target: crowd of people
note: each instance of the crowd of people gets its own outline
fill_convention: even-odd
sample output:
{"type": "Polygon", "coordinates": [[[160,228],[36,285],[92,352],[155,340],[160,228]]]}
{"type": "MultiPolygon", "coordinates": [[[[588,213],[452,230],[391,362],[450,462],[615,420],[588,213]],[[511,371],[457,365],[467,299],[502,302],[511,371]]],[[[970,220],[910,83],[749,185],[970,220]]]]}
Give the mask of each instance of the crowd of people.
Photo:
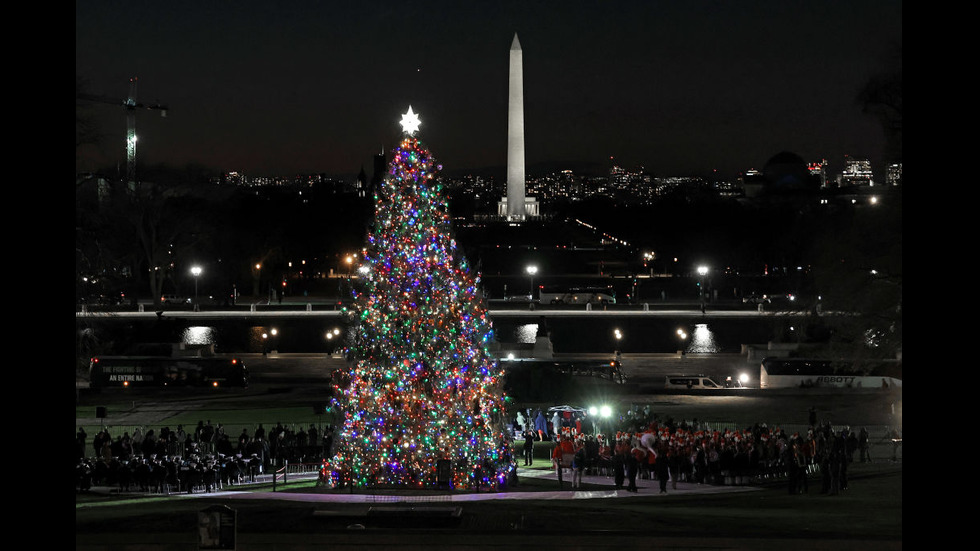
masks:
{"type": "MultiPolygon", "coordinates": [[[[585,416],[572,411],[555,411],[550,423],[539,409],[533,417],[530,410],[520,412],[514,422],[515,435],[523,439],[520,455],[526,467],[534,464],[534,442],[554,441],[551,462],[560,474],[570,473],[573,488],[581,487],[583,474],[610,476],[616,488],[637,492],[637,478],[657,480],[661,494],[679,483],[742,485],[755,480],[786,479],[790,493],[809,493],[811,476],[820,476],[819,493],[836,495],[848,489],[848,464],[854,461],[871,462],[871,438],[867,430],[852,431],[849,427],[833,429],[830,424],[817,424],[813,418],[807,431],[791,433],[759,423],[745,429],[712,429],[699,421],[675,423],[670,417],[633,415],[619,420],[621,430],[609,435],[584,428],[585,416]]],[[[118,487],[121,491],[168,492],[211,491],[226,485],[246,482],[282,463],[320,463],[333,449],[333,428],[298,430],[278,424],[267,431],[260,423],[250,435],[247,428],[233,439],[220,424],[204,423],[187,432],[181,425],[143,432],[140,428],[113,437],[104,426],[91,441],[81,426],[77,434],[76,489],[83,491],[95,486],[118,487]]],[[[890,434],[894,459],[902,438],[897,432],[890,434]]]]}
{"type": "Polygon", "coordinates": [[[254,481],[256,476],[286,462],[295,463],[319,463],[333,445],[333,428],[318,429],[314,424],[304,430],[278,424],[268,430],[260,423],[250,435],[247,428],[235,437],[229,435],[221,424],[214,425],[209,421],[200,421],[192,431],[186,431],[181,424],[174,431],[165,426],[158,431],[135,428],[132,435],[127,431],[113,437],[105,426],[90,440],[81,426],[76,434],[76,490],[84,491],[96,486],[118,487],[121,491],[174,492],[212,491],[225,485],[254,481]]]}
{"type": "MultiPolygon", "coordinates": [[[[810,477],[820,475],[819,493],[835,495],[848,489],[847,466],[854,461],[871,462],[871,436],[865,428],[853,432],[849,427],[833,429],[829,423],[820,425],[813,420],[807,431],[789,433],[778,427],[756,424],[744,430],[713,429],[698,421],[675,423],[670,417],[662,421],[655,417],[631,416],[619,421],[627,431],[618,431],[614,435],[594,434],[582,430],[582,420],[574,415],[560,415],[549,424],[542,412],[538,411],[532,424],[525,421],[532,416],[523,412],[515,420],[523,435],[524,466],[533,465],[534,441],[553,440],[552,465],[561,472],[570,472],[573,488],[581,487],[582,474],[605,475],[612,478],[616,488],[637,492],[637,478],[658,480],[660,493],[667,493],[668,485],[676,491],[678,482],[724,485],[741,485],[760,480],[786,480],[790,494],[810,493],[810,477]]],[[[893,457],[902,438],[896,433],[892,433],[893,457]]]]}

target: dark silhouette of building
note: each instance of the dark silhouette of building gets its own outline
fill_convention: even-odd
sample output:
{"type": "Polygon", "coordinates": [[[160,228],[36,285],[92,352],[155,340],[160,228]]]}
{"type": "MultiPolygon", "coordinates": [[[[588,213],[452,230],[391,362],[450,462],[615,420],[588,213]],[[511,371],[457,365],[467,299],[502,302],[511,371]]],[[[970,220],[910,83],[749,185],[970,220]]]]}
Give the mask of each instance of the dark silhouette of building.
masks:
{"type": "Polygon", "coordinates": [[[355,188],[357,196],[362,198],[368,196],[369,192],[369,187],[366,174],[362,165],[356,180],[355,184],[355,188]]]}
{"type": "Polygon", "coordinates": [[[386,157],[383,151],[381,153],[374,155],[374,169],[369,189],[369,194],[373,196],[374,192],[380,187],[384,179],[386,173],[387,167],[386,157]]]}

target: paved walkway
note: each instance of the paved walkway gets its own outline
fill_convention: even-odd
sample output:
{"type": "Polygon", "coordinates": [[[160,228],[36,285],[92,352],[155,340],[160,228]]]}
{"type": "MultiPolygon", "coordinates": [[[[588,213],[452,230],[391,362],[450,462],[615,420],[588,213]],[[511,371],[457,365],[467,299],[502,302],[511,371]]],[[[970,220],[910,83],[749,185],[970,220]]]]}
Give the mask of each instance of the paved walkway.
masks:
{"type": "Polygon", "coordinates": [[[571,484],[571,473],[565,472],[560,490],[555,470],[518,469],[518,479],[525,478],[547,479],[553,481],[556,488],[552,491],[520,491],[520,484],[513,490],[502,492],[456,493],[428,496],[404,496],[357,494],[302,494],[275,492],[239,492],[235,499],[273,499],[314,502],[337,502],[379,504],[390,503],[456,503],[491,500],[540,500],[597,499],[665,496],[673,493],[682,494],[710,494],[755,491],[760,488],[753,486],[720,486],[679,482],[675,491],[668,482],[667,494],[659,494],[659,481],[637,479],[637,493],[615,488],[613,478],[605,476],[583,476],[583,483],[588,489],[572,489],[571,484]]]}
{"type": "MultiPolygon", "coordinates": [[[[615,488],[613,477],[603,475],[584,475],[582,481],[586,488],[572,489],[570,471],[565,471],[560,488],[556,472],[552,469],[530,469],[518,467],[518,486],[505,492],[451,492],[435,495],[388,495],[357,493],[334,493],[271,491],[242,491],[248,486],[234,486],[234,490],[189,493],[172,493],[167,497],[183,499],[220,497],[224,499],[245,500],[274,500],[317,503],[405,504],[418,503],[457,503],[492,500],[552,500],[624,498],[657,496],[663,497],[675,494],[713,494],[758,491],[759,486],[724,486],[678,482],[676,491],[669,482],[666,494],[660,494],[658,480],[637,479],[637,493],[615,488]],[[555,490],[520,491],[520,480],[530,478],[552,480],[555,490]]],[[[116,493],[119,497],[145,498],[147,494],[142,492],[122,493],[112,492],[109,488],[95,487],[92,492],[116,493]]],[[[290,475],[291,482],[315,480],[316,475],[290,475]]],[[[288,483],[282,487],[289,489],[288,483]]]]}

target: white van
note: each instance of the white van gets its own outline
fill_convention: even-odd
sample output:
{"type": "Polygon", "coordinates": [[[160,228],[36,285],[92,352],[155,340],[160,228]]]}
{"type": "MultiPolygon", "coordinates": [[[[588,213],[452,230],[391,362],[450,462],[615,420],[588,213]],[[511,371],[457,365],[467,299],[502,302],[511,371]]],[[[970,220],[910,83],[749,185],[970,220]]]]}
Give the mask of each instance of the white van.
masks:
{"type": "Polygon", "coordinates": [[[702,375],[667,375],[665,379],[665,389],[710,390],[720,390],[725,388],[709,377],[702,375]]]}

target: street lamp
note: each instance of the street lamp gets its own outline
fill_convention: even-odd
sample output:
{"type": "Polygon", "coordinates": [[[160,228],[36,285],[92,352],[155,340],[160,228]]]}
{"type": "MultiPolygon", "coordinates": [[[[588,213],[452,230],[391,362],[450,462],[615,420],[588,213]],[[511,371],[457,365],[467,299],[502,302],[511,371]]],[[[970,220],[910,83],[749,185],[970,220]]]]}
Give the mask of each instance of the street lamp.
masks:
{"type": "Polygon", "coordinates": [[[531,286],[530,287],[530,292],[529,299],[533,302],[534,277],[538,270],[538,268],[534,265],[530,265],[526,267],[526,272],[529,273],[531,286]]]}
{"type": "Polygon", "coordinates": [[[687,346],[688,332],[683,328],[678,328],[676,331],[677,338],[679,342],[679,346],[682,347],[677,351],[683,359],[687,346]]]}
{"type": "Polygon", "coordinates": [[[339,328],[334,328],[327,331],[325,335],[326,340],[330,343],[330,353],[333,354],[337,346],[333,344],[335,337],[339,340],[341,332],[339,328]]]}
{"type": "Polygon", "coordinates": [[[263,346],[263,355],[268,354],[272,349],[273,351],[272,345],[273,346],[272,340],[278,336],[278,331],[276,328],[272,328],[267,332],[262,332],[263,346]]]}
{"type": "Polygon", "coordinates": [[[705,312],[705,301],[704,282],[704,278],[708,271],[708,267],[703,265],[696,268],[699,275],[699,281],[700,297],[702,314],[706,313],[705,312]]]}
{"type": "Polygon", "coordinates": [[[654,268],[653,264],[656,257],[654,252],[644,252],[643,257],[644,267],[649,267],[649,274],[652,278],[654,272],[654,268]]]}
{"type": "Polygon", "coordinates": [[[189,270],[194,277],[195,285],[195,299],[194,301],[196,306],[198,303],[198,278],[202,272],[202,268],[199,266],[194,266],[189,270]]]}

